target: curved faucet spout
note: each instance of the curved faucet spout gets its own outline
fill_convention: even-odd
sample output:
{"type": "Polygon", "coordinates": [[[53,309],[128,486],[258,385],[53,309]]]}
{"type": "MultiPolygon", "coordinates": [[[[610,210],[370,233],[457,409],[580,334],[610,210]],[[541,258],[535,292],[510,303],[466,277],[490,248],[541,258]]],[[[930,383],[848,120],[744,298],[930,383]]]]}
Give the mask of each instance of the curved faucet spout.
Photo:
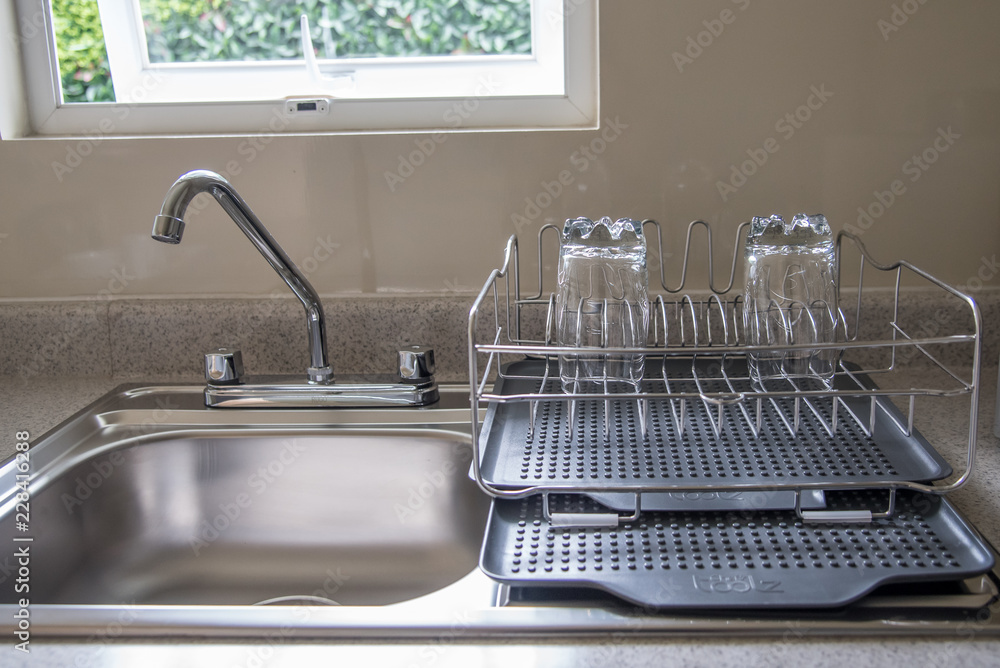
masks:
{"type": "Polygon", "coordinates": [[[301,301],[306,311],[310,354],[309,382],[328,383],[332,381],[332,371],[326,354],[325,317],[319,297],[315,290],[228,181],[217,173],[205,170],[194,170],[183,175],[173,184],[167,193],[159,214],[154,221],[152,237],[158,241],[174,244],[180,243],[185,225],[184,214],[192,199],[201,192],[208,192],[213,196],[301,301]]]}

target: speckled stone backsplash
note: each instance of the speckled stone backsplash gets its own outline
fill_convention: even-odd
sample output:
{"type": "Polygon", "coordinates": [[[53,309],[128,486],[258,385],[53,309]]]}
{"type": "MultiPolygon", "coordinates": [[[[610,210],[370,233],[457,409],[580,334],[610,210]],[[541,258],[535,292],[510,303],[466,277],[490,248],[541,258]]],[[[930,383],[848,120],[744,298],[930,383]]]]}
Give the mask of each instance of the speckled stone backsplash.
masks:
{"type": "MultiPolygon", "coordinates": [[[[296,299],[170,299],[18,303],[0,304],[0,338],[5,342],[0,360],[0,374],[19,377],[96,375],[126,379],[187,377],[196,380],[203,376],[203,353],[221,345],[240,347],[248,375],[304,372],[308,364],[306,320],[302,306],[296,299]]],[[[325,299],[328,347],[335,374],[393,373],[398,346],[420,342],[434,346],[440,380],[461,383],[467,376],[467,314],[473,298],[447,297],[374,298],[325,299]]]]}
{"type": "MultiPolygon", "coordinates": [[[[0,375],[17,377],[96,376],[124,379],[201,379],[203,353],[215,347],[232,344],[242,349],[247,374],[294,373],[305,370],[308,361],[304,311],[294,298],[260,299],[164,299],[58,302],[9,302],[0,304],[0,375]]],[[[424,296],[325,298],[328,347],[336,375],[393,372],[396,349],[403,344],[422,343],[435,347],[439,381],[468,382],[467,325],[473,295],[444,297],[424,296]]],[[[965,326],[967,309],[955,300],[941,298],[937,293],[907,293],[899,320],[913,336],[930,337],[950,334],[965,326]]],[[[888,292],[867,293],[862,310],[861,337],[891,338],[892,295],[888,292]]],[[[1000,291],[984,291],[976,296],[984,320],[983,364],[996,366],[1000,349],[1000,291]]],[[[940,346],[938,352],[950,363],[971,364],[971,346],[940,346]]],[[[525,332],[543,331],[537,316],[524,321],[525,332]]],[[[842,297],[849,321],[854,321],[854,308],[842,297]]],[[[484,314],[485,325],[492,325],[492,311],[484,314]]]]}

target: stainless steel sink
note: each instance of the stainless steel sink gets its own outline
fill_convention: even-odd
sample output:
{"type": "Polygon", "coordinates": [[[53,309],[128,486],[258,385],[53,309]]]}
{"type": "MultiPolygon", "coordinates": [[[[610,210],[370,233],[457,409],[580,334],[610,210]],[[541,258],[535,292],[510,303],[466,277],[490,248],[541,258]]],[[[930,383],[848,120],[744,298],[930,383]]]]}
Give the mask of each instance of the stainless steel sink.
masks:
{"type": "MultiPolygon", "coordinates": [[[[297,637],[416,637],[450,639],[510,634],[713,632],[731,634],[786,633],[805,624],[809,633],[954,633],[968,622],[977,601],[988,601],[996,594],[995,573],[941,592],[933,605],[925,594],[893,590],[832,613],[682,613],[637,608],[597,592],[512,589],[493,583],[476,568],[490,501],[467,475],[471,458],[467,387],[441,387],[441,400],[429,407],[334,410],[294,409],[208,409],[199,386],[122,386],[42,437],[30,450],[30,521],[23,531],[16,516],[17,462],[11,459],[0,468],[0,562],[0,630],[11,635],[17,631],[19,610],[28,609],[32,636],[170,636],[253,637],[274,633],[297,637]],[[14,550],[28,549],[28,574],[23,573],[14,550]],[[27,581],[27,594],[16,586],[27,581]]],[[[991,614],[976,630],[993,636],[999,629],[991,614]]]]}
{"type": "MultiPolygon", "coordinates": [[[[346,605],[379,605],[407,600],[445,587],[475,568],[488,502],[465,474],[468,465],[467,448],[457,438],[366,430],[347,434],[301,433],[286,435],[225,429],[211,435],[156,435],[74,465],[32,499],[33,552],[34,601],[41,603],[247,605],[275,599],[325,601],[346,605]],[[373,475],[367,462],[380,462],[380,471],[373,475]]],[[[13,515],[0,524],[3,535],[14,535],[13,515]]],[[[3,602],[13,602],[14,591],[7,589],[3,602]]]]}
{"type": "MultiPolygon", "coordinates": [[[[432,414],[446,424],[433,425],[427,411],[401,410],[320,412],[272,411],[210,411],[188,400],[201,395],[174,389],[135,388],[117,393],[47,438],[30,452],[35,475],[30,488],[31,602],[38,604],[240,605],[306,602],[335,605],[384,605],[407,600],[439,590],[475,570],[489,502],[467,475],[471,452],[463,429],[468,409],[438,409],[432,414]]],[[[0,536],[17,537],[16,513],[6,511],[0,521],[0,536]]],[[[10,604],[20,599],[10,577],[0,592],[0,602],[10,604]]]]}

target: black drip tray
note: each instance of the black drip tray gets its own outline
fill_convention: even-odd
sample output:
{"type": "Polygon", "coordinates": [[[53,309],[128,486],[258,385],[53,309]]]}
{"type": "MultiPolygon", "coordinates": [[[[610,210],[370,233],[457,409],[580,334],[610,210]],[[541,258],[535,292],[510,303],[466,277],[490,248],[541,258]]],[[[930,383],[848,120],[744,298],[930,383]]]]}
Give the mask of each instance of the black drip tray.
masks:
{"type": "MultiPolygon", "coordinates": [[[[680,400],[650,399],[647,435],[640,430],[637,400],[579,400],[570,426],[568,402],[559,399],[559,378],[542,383],[545,360],[525,360],[510,364],[494,389],[498,395],[549,393],[554,398],[538,402],[534,429],[530,429],[530,404],[526,401],[490,402],[482,430],[483,451],[481,469],[484,481],[498,488],[643,486],[660,491],[697,485],[706,489],[749,483],[781,487],[804,483],[852,481],[877,484],[893,481],[931,481],[946,478],[953,470],[918,432],[907,435],[896,426],[907,421],[889,401],[881,398],[872,437],[858,424],[869,424],[871,405],[865,398],[839,398],[838,430],[831,436],[823,425],[832,423],[833,399],[826,397],[811,400],[812,409],[799,405],[800,424],[797,433],[791,434],[785,422],[795,413],[794,399],[763,400],[761,408],[763,425],[759,436],[752,433],[740,406],[724,407],[721,434],[714,433],[713,421],[719,418],[699,399],[680,400]],[[678,415],[685,414],[683,434],[678,427],[678,415]]],[[[647,376],[659,375],[661,363],[666,364],[674,391],[696,391],[689,360],[647,360],[647,376]]],[[[745,361],[735,356],[726,365],[735,377],[746,373],[745,361]]],[[[722,380],[702,380],[705,391],[727,391],[722,380]]],[[[644,381],[645,392],[663,392],[663,382],[644,381]]],[[[732,381],[739,391],[753,392],[748,381],[732,381]]],[[[750,400],[746,408],[751,415],[756,411],[756,401],[750,400]]],[[[851,381],[838,377],[839,385],[849,386],[851,381]]]]}
{"type": "MultiPolygon", "coordinates": [[[[612,529],[552,527],[545,519],[539,495],[515,500],[494,499],[480,564],[485,574],[507,585],[527,587],[594,587],[637,604],[658,608],[812,608],[845,606],[883,585],[958,580],[987,572],[993,565],[993,553],[947,502],[939,497],[900,491],[893,518],[857,525],[805,523],[791,511],[735,512],[644,512],[637,521],[612,529]]],[[[854,492],[827,496],[828,509],[876,507],[886,493],[854,492]]],[[[552,512],[601,512],[607,509],[589,498],[573,495],[553,495],[549,502],[552,512]]]]}

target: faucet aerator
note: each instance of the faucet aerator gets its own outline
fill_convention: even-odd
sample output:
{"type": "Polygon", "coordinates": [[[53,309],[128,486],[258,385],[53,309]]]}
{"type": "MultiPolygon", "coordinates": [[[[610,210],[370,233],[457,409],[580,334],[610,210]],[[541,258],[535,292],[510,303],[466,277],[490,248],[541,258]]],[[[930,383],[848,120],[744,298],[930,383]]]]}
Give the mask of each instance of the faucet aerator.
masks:
{"type": "Polygon", "coordinates": [[[179,244],[183,234],[185,224],[182,219],[176,217],[160,214],[154,220],[154,224],[152,232],[152,238],[161,242],[173,244],[179,244]]]}

